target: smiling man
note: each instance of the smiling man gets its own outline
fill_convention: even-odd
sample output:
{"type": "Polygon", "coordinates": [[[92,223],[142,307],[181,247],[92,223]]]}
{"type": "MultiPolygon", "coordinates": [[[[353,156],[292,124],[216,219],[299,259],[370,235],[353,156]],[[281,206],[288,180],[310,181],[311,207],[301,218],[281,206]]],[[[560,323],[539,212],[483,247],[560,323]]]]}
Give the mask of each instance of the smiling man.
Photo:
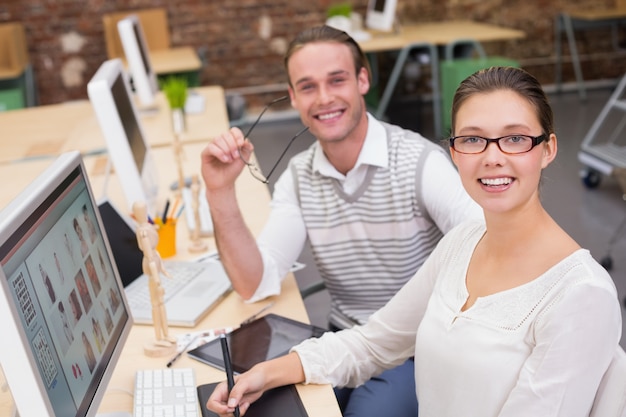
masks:
{"type": "MultiPolygon", "coordinates": [[[[370,86],[370,73],[367,59],[356,42],[345,33],[327,26],[303,30],[291,43],[285,57],[291,104],[299,113],[303,123],[317,139],[310,148],[292,158],[287,169],[275,184],[270,218],[256,241],[246,226],[236,200],[234,182],[246,165],[239,154],[252,152],[252,145],[238,128],[232,128],[207,145],[202,154],[202,170],[219,253],[235,290],[246,300],[254,301],[280,293],[281,282],[309,239],[318,270],[331,296],[330,329],[337,330],[364,323],[371,314],[383,306],[416,272],[445,233],[464,220],[482,218],[482,212],[464,191],[457,173],[444,149],[415,133],[377,120],[367,112],[364,97],[370,86]]],[[[417,416],[413,361],[409,360],[360,386],[335,390],[344,416],[417,416]]]]}

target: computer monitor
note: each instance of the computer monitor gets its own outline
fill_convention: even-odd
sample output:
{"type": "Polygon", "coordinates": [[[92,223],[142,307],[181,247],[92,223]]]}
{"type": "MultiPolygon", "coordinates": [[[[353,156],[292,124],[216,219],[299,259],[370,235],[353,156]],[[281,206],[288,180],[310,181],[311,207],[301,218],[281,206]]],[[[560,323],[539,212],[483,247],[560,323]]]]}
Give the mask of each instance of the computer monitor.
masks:
{"type": "Polygon", "coordinates": [[[158,85],[157,77],[150,60],[147,43],[140,21],[137,15],[131,15],[117,22],[118,31],[123,48],[135,91],[142,107],[150,108],[154,106],[158,85]]]}
{"type": "Polygon", "coordinates": [[[77,417],[95,416],[131,328],[132,321],[122,285],[79,153],[71,152],[62,155],[0,213],[0,335],[0,361],[20,416],[52,417],[56,416],[77,417]]]}
{"type": "Polygon", "coordinates": [[[140,200],[145,201],[151,214],[154,214],[155,204],[158,191],[158,182],[156,166],[153,160],[151,150],[146,140],[132,97],[121,59],[112,59],[103,63],[88,84],[88,95],[95,112],[106,141],[109,155],[121,184],[130,211],[134,202],[140,200]]]}
{"type": "Polygon", "coordinates": [[[366,26],[370,29],[387,32],[392,30],[395,21],[397,0],[369,0],[366,16],[366,26]]]}

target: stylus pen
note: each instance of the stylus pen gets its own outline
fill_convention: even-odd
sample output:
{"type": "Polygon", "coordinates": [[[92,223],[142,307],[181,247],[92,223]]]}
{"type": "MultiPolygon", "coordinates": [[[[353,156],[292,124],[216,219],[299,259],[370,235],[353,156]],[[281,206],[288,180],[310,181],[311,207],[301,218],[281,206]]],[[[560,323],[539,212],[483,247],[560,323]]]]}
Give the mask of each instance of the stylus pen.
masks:
{"type": "Polygon", "coordinates": [[[200,335],[198,334],[191,339],[184,348],[177,353],[166,365],[168,368],[172,366],[189,348],[199,337],[200,335]]]}
{"type": "MultiPolygon", "coordinates": [[[[231,360],[226,335],[221,333],[220,338],[221,346],[223,355],[225,370],[227,378],[228,391],[229,395],[231,391],[234,386],[234,378],[231,360]]],[[[240,413],[238,405],[236,406],[233,413],[235,417],[240,417],[240,413]]]]}

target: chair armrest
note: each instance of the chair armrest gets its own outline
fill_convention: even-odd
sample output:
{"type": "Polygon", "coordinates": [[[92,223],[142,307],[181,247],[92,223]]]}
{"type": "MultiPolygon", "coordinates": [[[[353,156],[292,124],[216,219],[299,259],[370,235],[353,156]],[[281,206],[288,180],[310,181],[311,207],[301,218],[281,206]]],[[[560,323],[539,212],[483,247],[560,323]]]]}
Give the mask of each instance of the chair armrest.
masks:
{"type": "Polygon", "coordinates": [[[305,299],[311,295],[312,295],[325,289],[325,283],[322,281],[318,281],[302,289],[300,292],[302,299],[305,299]]]}

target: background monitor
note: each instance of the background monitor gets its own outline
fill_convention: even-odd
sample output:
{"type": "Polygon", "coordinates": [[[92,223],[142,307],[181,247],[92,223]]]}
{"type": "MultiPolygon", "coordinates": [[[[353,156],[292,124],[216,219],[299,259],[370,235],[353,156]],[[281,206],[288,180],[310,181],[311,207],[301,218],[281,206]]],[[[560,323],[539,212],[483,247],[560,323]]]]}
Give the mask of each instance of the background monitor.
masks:
{"type": "Polygon", "coordinates": [[[88,84],[88,95],[95,112],[106,141],[109,155],[121,184],[130,211],[134,202],[140,200],[145,201],[150,214],[154,214],[155,202],[158,191],[158,179],[150,148],[143,132],[125,75],[121,59],[112,59],[103,63],[88,84]]]}
{"type": "Polygon", "coordinates": [[[132,321],[122,286],[79,152],[71,152],[61,156],[6,208],[0,214],[0,333],[3,339],[0,345],[1,364],[20,416],[54,417],[88,417],[95,416],[131,328],[132,321]]]}
{"type": "Polygon", "coordinates": [[[370,29],[382,31],[392,31],[395,20],[397,0],[369,0],[366,16],[366,26],[370,29]]]}
{"type": "Polygon", "coordinates": [[[147,43],[139,18],[135,15],[131,15],[117,22],[118,31],[123,48],[135,91],[139,99],[141,106],[150,107],[155,104],[156,93],[158,92],[158,81],[150,60],[147,43]]]}

